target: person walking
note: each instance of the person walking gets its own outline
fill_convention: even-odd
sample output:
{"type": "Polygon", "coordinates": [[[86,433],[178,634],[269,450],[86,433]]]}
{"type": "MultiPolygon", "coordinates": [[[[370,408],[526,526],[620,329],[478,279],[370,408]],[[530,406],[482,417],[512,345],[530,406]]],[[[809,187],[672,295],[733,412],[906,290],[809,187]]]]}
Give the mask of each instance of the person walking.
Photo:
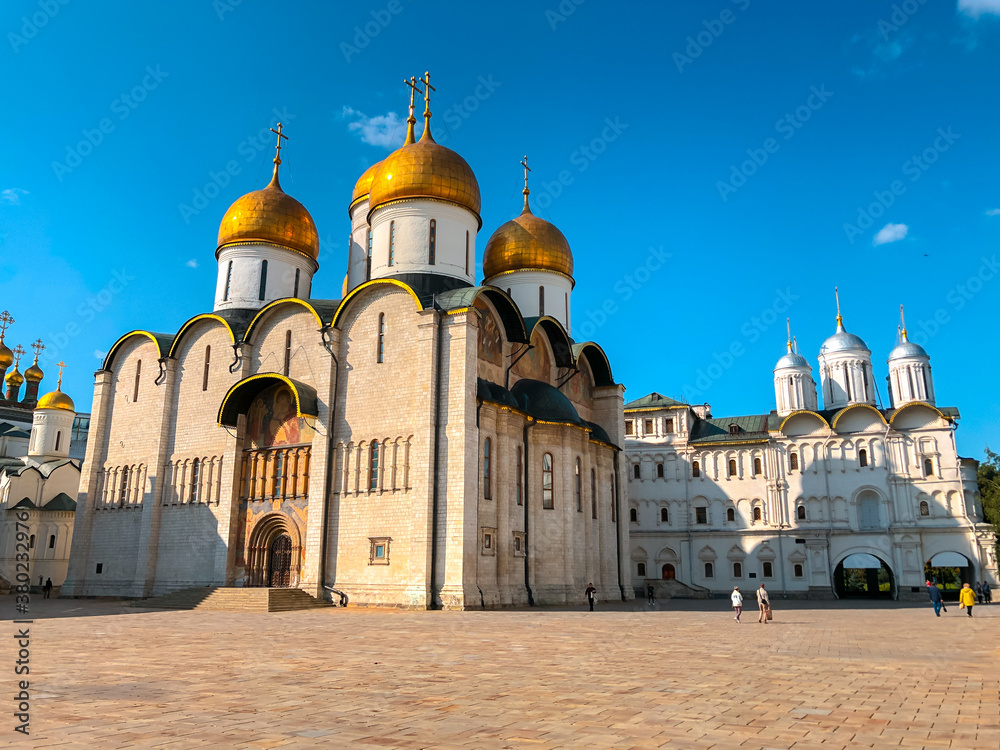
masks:
{"type": "Polygon", "coordinates": [[[592,613],[594,611],[595,599],[597,591],[592,582],[587,585],[586,596],[589,603],[589,608],[592,613]]]}
{"type": "Polygon", "coordinates": [[[42,588],[43,592],[43,598],[46,599],[50,598],[50,596],[53,586],[51,579],[52,578],[48,578],[42,588]]]}
{"type": "Polygon", "coordinates": [[[943,606],[943,599],[941,590],[937,586],[929,581],[927,581],[927,588],[930,600],[932,602],[934,610],[936,616],[940,617],[941,610],[943,606]]]}
{"type": "Polygon", "coordinates": [[[984,580],[982,583],[983,596],[985,604],[990,604],[992,600],[991,587],[988,581],[984,580]]]}
{"type": "Polygon", "coordinates": [[[648,604],[652,606],[656,605],[654,588],[652,584],[647,584],[646,589],[648,604]]]}
{"type": "Polygon", "coordinates": [[[983,604],[983,597],[982,586],[980,582],[975,583],[974,591],[979,604],[983,604]]]}
{"type": "Polygon", "coordinates": [[[766,625],[768,620],[767,616],[770,609],[769,596],[765,588],[765,584],[762,583],[757,592],[757,599],[760,613],[758,622],[766,625]]]}
{"type": "Polygon", "coordinates": [[[739,625],[742,611],[743,598],[738,586],[735,586],[731,596],[732,608],[734,609],[736,614],[734,618],[739,625]]]}
{"type": "Polygon", "coordinates": [[[972,613],[973,607],[976,602],[975,594],[969,583],[964,583],[962,588],[959,593],[959,598],[960,608],[965,608],[969,617],[973,617],[972,613]]]}

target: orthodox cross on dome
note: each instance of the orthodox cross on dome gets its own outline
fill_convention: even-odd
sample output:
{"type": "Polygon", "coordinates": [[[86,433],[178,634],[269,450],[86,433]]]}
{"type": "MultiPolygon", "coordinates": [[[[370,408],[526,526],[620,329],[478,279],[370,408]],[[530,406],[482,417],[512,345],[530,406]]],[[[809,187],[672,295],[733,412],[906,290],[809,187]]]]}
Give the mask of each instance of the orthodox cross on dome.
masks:
{"type": "Polygon", "coordinates": [[[431,117],[430,104],[430,91],[436,91],[436,88],[430,84],[430,75],[429,71],[425,71],[424,77],[419,79],[425,86],[424,96],[425,104],[424,118],[426,120],[431,117]]]}
{"type": "Polygon", "coordinates": [[[908,341],[906,327],[905,323],[904,310],[902,303],[900,306],[900,334],[903,342],[908,341]]]}
{"type": "Polygon", "coordinates": [[[11,351],[15,357],[15,370],[18,369],[20,358],[26,353],[24,348],[19,344],[11,351]]]}
{"type": "Polygon", "coordinates": [[[35,351],[35,358],[34,358],[36,365],[41,352],[46,348],[42,342],[43,341],[39,338],[29,346],[35,351]]]}
{"type": "Polygon", "coordinates": [[[15,319],[10,315],[9,311],[4,310],[0,315],[0,342],[3,342],[6,330],[9,326],[15,322],[15,319]]]}
{"type": "Polygon", "coordinates": [[[793,352],[792,351],[792,337],[790,329],[790,318],[786,316],[786,325],[788,338],[787,343],[789,353],[793,352]]]}
{"type": "Polygon", "coordinates": [[[63,370],[66,364],[62,361],[58,362],[59,372],[57,386],[57,390],[61,390],[61,386],[63,375],[63,370]]]}
{"type": "Polygon", "coordinates": [[[525,155],[520,163],[524,169],[524,187],[522,192],[524,196],[524,206],[525,210],[528,210],[528,196],[530,192],[528,185],[528,174],[531,170],[527,162],[527,155],[525,155]]]}
{"type": "Polygon", "coordinates": [[[282,147],[281,138],[286,140],[289,138],[282,133],[283,126],[281,122],[277,123],[277,129],[270,128],[270,132],[277,134],[276,155],[273,161],[275,165],[279,165],[283,162],[280,157],[280,152],[282,147]]]}
{"type": "Polygon", "coordinates": [[[837,312],[837,320],[838,328],[843,328],[843,321],[840,308],[839,295],[839,291],[838,287],[835,287],[835,293],[837,312]]]}
{"type": "Polygon", "coordinates": [[[412,144],[415,140],[414,127],[416,120],[414,115],[415,107],[415,93],[425,94],[417,85],[417,78],[412,76],[409,80],[404,79],[404,83],[411,88],[409,106],[409,112],[407,120],[407,131],[405,140],[403,145],[412,144]]]}

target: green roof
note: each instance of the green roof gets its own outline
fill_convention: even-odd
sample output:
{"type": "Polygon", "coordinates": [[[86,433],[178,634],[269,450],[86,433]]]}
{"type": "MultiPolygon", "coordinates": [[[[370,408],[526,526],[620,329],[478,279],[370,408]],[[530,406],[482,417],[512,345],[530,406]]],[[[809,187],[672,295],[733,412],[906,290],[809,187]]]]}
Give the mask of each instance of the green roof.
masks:
{"type": "Polygon", "coordinates": [[[46,511],[75,511],[78,503],[65,493],[60,492],[40,509],[46,511]]]}
{"type": "Polygon", "coordinates": [[[23,509],[30,510],[37,509],[37,507],[28,497],[24,497],[23,499],[13,506],[13,509],[21,508],[23,509]]]}
{"type": "Polygon", "coordinates": [[[704,419],[698,419],[693,426],[689,440],[690,443],[721,443],[730,442],[765,441],[769,439],[768,426],[768,414],[704,419]],[[732,433],[731,428],[734,424],[738,432],[732,433]]]}
{"type": "Polygon", "coordinates": [[[687,406],[684,402],[673,399],[662,395],[656,392],[654,392],[624,405],[625,410],[633,409],[654,408],[666,408],[674,406],[687,406]]]}

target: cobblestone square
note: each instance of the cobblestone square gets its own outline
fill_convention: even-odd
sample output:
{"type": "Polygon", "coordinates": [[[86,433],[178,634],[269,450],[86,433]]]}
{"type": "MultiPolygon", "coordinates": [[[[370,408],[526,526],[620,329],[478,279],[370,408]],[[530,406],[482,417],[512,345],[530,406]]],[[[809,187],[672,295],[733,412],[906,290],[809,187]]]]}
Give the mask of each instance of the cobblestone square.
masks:
{"type": "MultiPolygon", "coordinates": [[[[14,734],[11,702],[4,708],[3,746],[47,748],[196,747],[273,748],[792,748],[799,750],[849,748],[998,748],[1000,736],[1000,606],[976,607],[971,620],[954,605],[938,619],[930,607],[884,603],[775,602],[775,621],[759,626],[752,608],[738,626],[724,600],[598,606],[595,613],[552,609],[478,612],[418,612],[393,610],[333,609],[267,614],[194,611],[147,611],[114,601],[48,600],[31,604],[31,738],[14,734]]],[[[16,686],[10,670],[3,690],[9,702],[16,686]]],[[[8,666],[17,658],[7,635],[8,666]]]]}

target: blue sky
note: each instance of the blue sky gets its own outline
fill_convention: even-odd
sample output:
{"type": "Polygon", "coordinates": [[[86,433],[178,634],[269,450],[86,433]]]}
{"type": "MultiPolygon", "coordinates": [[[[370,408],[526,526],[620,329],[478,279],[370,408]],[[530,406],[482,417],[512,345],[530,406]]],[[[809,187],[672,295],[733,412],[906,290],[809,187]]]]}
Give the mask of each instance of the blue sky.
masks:
{"type": "Polygon", "coordinates": [[[490,233],[520,210],[521,155],[529,154],[535,211],[563,229],[575,253],[574,336],[603,344],[629,400],[654,391],[712,405],[716,416],[768,411],[774,403],[771,368],[784,349],[786,314],[809,362],[834,328],[834,285],[839,286],[846,326],[870,346],[884,400],[887,356],[895,341],[899,304],[905,304],[911,334],[932,356],[938,401],[962,409],[959,452],[979,458],[984,444],[1000,445],[995,310],[1000,291],[995,260],[1000,228],[998,167],[1000,0],[810,3],[751,0],[618,4],[590,0],[476,4],[439,2],[289,3],[225,0],[161,4],[39,0],[4,3],[0,16],[5,151],[0,172],[0,306],[16,316],[8,344],[44,339],[49,386],[59,358],[69,363],[65,388],[87,409],[100,356],[122,332],[137,328],[173,332],[189,317],[212,306],[217,225],[232,200],[267,183],[271,146],[256,138],[280,117],[290,138],[283,153],[283,188],[307,205],[325,243],[314,296],[337,298],[346,267],[347,204],[357,175],[400,139],[407,98],[403,78],[430,70],[437,90],[433,103],[435,135],[469,161],[482,186],[484,226],[477,243],[480,255],[490,233]]]}

